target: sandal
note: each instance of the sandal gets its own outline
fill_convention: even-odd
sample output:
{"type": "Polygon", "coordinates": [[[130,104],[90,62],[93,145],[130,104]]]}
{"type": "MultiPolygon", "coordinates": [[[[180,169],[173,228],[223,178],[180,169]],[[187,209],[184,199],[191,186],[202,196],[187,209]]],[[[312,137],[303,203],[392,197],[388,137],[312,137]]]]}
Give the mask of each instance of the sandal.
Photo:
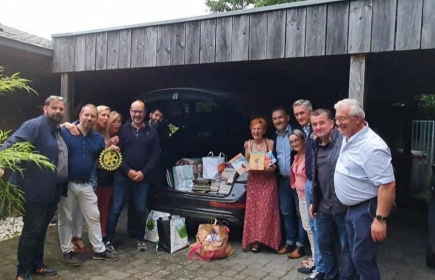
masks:
{"type": "Polygon", "coordinates": [[[301,261],[301,266],[305,268],[313,265],[314,263],[314,262],[313,258],[311,258],[301,261]]]}
{"type": "Polygon", "coordinates": [[[259,245],[258,244],[254,244],[253,246],[252,244],[251,251],[251,252],[255,254],[259,252],[259,245]]]}

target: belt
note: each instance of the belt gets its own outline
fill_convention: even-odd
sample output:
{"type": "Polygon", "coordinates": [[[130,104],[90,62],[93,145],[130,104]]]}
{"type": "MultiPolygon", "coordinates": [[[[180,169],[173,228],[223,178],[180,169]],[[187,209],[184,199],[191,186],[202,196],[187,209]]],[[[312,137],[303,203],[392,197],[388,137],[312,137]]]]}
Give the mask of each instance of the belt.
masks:
{"type": "Polygon", "coordinates": [[[280,177],[284,179],[289,180],[290,178],[290,176],[286,175],[279,174],[280,177]]]}
{"type": "Polygon", "coordinates": [[[364,204],[370,203],[374,201],[377,201],[377,195],[376,197],[366,200],[354,205],[348,206],[348,207],[352,209],[353,208],[360,206],[364,204]]]}
{"type": "Polygon", "coordinates": [[[70,181],[76,184],[88,184],[91,182],[87,181],[73,180],[74,181],[70,181]]]}

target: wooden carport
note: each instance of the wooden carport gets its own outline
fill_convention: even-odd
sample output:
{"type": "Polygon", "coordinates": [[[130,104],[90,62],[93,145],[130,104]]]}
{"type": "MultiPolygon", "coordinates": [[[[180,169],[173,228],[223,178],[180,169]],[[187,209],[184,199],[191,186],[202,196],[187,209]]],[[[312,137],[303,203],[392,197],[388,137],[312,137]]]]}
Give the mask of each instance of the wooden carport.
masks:
{"type": "MultiPolygon", "coordinates": [[[[69,101],[69,115],[73,110],[76,86],[91,92],[89,83],[105,83],[134,88],[152,82],[160,86],[166,84],[177,86],[177,77],[199,84],[208,82],[214,85],[236,83],[235,75],[240,75],[247,88],[254,90],[262,84],[256,80],[270,73],[264,83],[285,83],[287,79],[304,84],[302,91],[318,90],[329,108],[340,97],[350,96],[364,103],[365,108],[378,118],[374,124],[380,129],[393,130],[388,120],[397,116],[385,116],[385,104],[394,100],[405,105],[400,112],[404,140],[404,155],[410,155],[410,130],[413,108],[413,95],[424,93],[435,93],[435,0],[313,0],[184,19],[74,33],[53,35],[54,56],[53,71],[61,74],[61,94],[69,101]],[[211,76],[219,75],[220,81],[212,81],[211,76]],[[296,78],[299,69],[304,74],[302,78],[296,78]],[[328,98],[334,90],[339,93],[328,98]],[[332,89],[322,91],[326,86],[332,89]]],[[[273,85],[277,91],[281,90],[288,91],[290,87],[273,85]]],[[[395,132],[391,131],[390,138],[394,138],[395,132]]]]}

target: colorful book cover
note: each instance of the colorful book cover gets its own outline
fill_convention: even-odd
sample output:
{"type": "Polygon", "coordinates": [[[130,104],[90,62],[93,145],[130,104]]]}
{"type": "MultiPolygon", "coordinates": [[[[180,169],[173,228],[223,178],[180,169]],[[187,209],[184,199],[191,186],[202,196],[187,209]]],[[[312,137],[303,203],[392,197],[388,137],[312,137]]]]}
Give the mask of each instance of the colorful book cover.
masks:
{"type": "Polygon", "coordinates": [[[265,158],[265,165],[269,167],[273,165],[277,161],[275,157],[271,151],[270,151],[266,153],[265,158]]]}
{"type": "Polygon", "coordinates": [[[246,165],[247,167],[249,163],[245,157],[240,153],[234,157],[230,160],[230,162],[232,166],[237,172],[240,175],[244,174],[246,171],[246,165]]]}
{"type": "Polygon", "coordinates": [[[250,155],[249,165],[251,170],[264,170],[265,168],[265,153],[263,152],[251,152],[250,155]]]}

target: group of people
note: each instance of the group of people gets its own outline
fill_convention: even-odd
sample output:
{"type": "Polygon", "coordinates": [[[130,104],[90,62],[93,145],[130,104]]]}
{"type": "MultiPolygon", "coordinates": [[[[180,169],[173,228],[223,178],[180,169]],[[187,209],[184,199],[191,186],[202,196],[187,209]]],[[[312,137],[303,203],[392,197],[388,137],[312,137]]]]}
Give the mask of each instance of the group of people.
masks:
{"type": "MultiPolygon", "coordinates": [[[[245,155],[248,160],[252,152],[273,152],[277,161],[263,171],[249,170],[242,248],[257,253],[266,245],[291,259],[299,259],[306,255],[305,246],[309,243],[313,257],[302,261],[302,267],[297,270],[310,276],[306,279],[351,279],[372,280],[381,279],[376,261],[379,243],[386,238],[387,228],[386,221],[395,201],[395,182],[389,149],[383,140],[369,128],[362,105],[354,99],[343,99],[335,105],[335,119],[327,108],[314,110],[309,100],[299,100],[293,103],[293,114],[300,126],[290,126],[290,115],[283,106],[273,110],[271,116],[276,132],[272,140],[265,138],[268,123],[262,118],[252,119],[250,126],[252,138],[244,143],[245,155]],[[337,245],[341,248],[341,252],[336,251],[337,245]],[[281,231],[281,220],[284,227],[281,231]]],[[[145,252],[144,232],[148,211],[146,205],[147,193],[153,168],[159,164],[161,134],[158,128],[164,117],[161,110],[151,111],[149,122],[145,120],[146,112],[145,103],[139,100],[132,102],[130,109],[130,118],[123,126],[121,115],[106,106],[83,105],[77,122],[61,124],[64,114],[65,100],[58,96],[49,96],[45,102],[43,115],[25,122],[0,148],[5,149],[17,142],[28,141],[43,155],[56,166],[55,170],[42,168],[30,163],[23,163],[23,173],[12,173],[11,181],[23,190],[25,198],[23,219],[24,223],[18,246],[18,262],[16,280],[32,280],[31,274],[44,275],[56,275],[56,271],[43,263],[44,245],[48,225],[58,208],[58,231],[64,261],[71,266],[81,265],[75,251],[85,247],[81,239],[82,226],[86,224],[89,240],[93,248],[93,259],[115,261],[119,259],[113,244],[118,219],[125,204],[129,202],[130,206],[128,231],[136,240],[136,249],[145,252]],[[116,171],[105,170],[98,162],[99,155],[106,149],[122,152],[122,163],[116,171]]]]}
{"type": "Polygon", "coordinates": [[[42,275],[57,275],[56,270],[44,264],[44,245],[48,226],[58,208],[58,226],[59,238],[64,261],[71,266],[79,266],[81,262],[76,255],[76,250],[83,249],[84,245],[81,239],[83,220],[86,225],[89,239],[93,250],[93,259],[112,261],[120,260],[113,246],[115,231],[121,211],[127,202],[131,203],[130,216],[134,221],[129,229],[134,233],[138,251],[146,251],[146,244],[144,238],[145,225],[148,212],[146,205],[148,188],[154,166],[158,161],[160,150],[159,136],[156,128],[163,120],[162,110],[152,110],[149,122],[145,121],[146,111],[144,102],[139,100],[132,103],[130,109],[131,119],[121,126],[122,119],[120,114],[106,106],[84,105],[81,109],[78,122],[61,124],[64,115],[65,101],[61,96],[49,96],[43,106],[44,114],[36,118],[26,121],[0,148],[5,149],[18,142],[29,141],[39,153],[45,156],[57,167],[53,170],[39,167],[31,163],[23,163],[23,173],[13,173],[10,180],[24,192],[24,204],[23,227],[19,242],[17,256],[18,260],[16,280],[32,280],[31,274],[42,275]],[[122,164],[116,171],[105,170],[97,160],[105,149],[122,152],[122,164]]]}
{"type": "Polygon", "coordinates": [[[299,272],[310,275],[307,279],[327,280],[344,279],[376,280],[381,278],[376,260],[380,242],[386,238],[387,230],[386,221],[395,201],[395,181],[389,147],[369,126],[365,119],[365,113],[360,103],[352,99],[344,99],[335,104],[335,119],[329,109],[313,109],[310,100],[297,100],[293,105],[293,113],[300,126],[294,128],[289,124],[290,116],[284,107],[278,107],[272,111],[272,120],[276,130],[275,139],[268,139],[264,136],[267,130],[267,122],[262,118],[252,119],[250,127],[252,138],[244,143],[245,156],[248,160],[251,153],[272,151],[277,159],[276,163],[266,167],[264,171],[248,170],[246,210],[243,233],[242,248],[257,253],[262,246],[270,247],[279,254],[286,254],[291,259],[302,258],[306,254],[304,246],[309,242],[313,257],[302,261],[299,272]],[[282,218],[285,245],[281,247],[281,222],[282,218]]]}

